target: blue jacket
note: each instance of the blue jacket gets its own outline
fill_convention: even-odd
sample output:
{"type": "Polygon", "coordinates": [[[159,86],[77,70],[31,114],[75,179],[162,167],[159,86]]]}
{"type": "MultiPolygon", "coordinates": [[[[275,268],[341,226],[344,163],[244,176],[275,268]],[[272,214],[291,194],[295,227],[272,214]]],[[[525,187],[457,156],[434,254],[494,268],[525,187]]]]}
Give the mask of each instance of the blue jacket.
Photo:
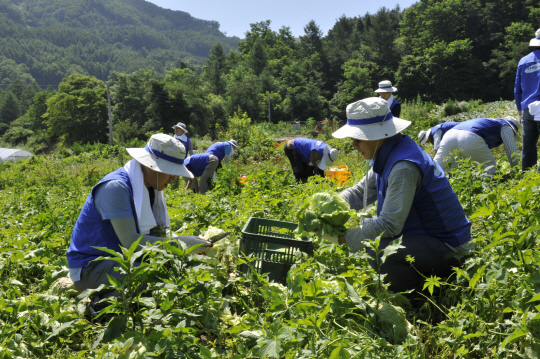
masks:
{"type": "Polygon", "coordinates": [[[220,162],[224,159],[225,155],[226,155],[230,154],[232,146],[229,142],[217,142],[213,144],[204,152],[207,153],[212,154],[217,157],[220,162]]]}
{"type": "Polygon", "coordinates": [[[517,110],[520,111],[527,108],[530,103],[540,100],[540,50],[535,50],[522,58],[519,62],[516,75],[514,93],[517,110]]]}
{"type": "Polygon", "coordinates": [[[94,204],[94,195],[97,188],[102,184],[109,181],[116,180],[120,181],[126,184],[130,193],[132,214],[135,220],[137,232],[139,232],[138,224],[133,197],[133,192],[131,183],[127,173],[123,167],[107,175],[94,187],[86,200],[80,213],[72,233],[71,238],[70,245],[67,251],[67,256],[69,268],[83,268],[87,266],[90,261],[102,256],[106,257],[111,255],[92,247],[106,247],[121,253],[120,241],[113,228],[110,220],[103,220],[101,216],[97,211],[94,204]]]}
{"type": "Polygon", "coordinates": [[[210,154],[205,152],[205,153],[196,154],[185,159],[184,162],[185,167],[196,177],[200,177],[208,164],[210,154]]]}
{"type": "Polygon", "coordinates": [[[189,153],[189,150],[192,149],[191,141],[189,137],[185,137],[187,138],[187,141],[183,141],[179,139],[178,139],[184,146],[186,150],[186,157],[189,153]]]}
{"type": "Polygon", "coordinates": [[[426,234],[437,238],[455,247],[465,243],[471,240],[470,228],[472,224],[466,217],[463,209],[449,183],[441,167],[412,140],[408,136],[399,134],[386,140],[377,153],[373,169],[376,174],[377,200],[377,215],[381,214],[388,187],[388,180],[391,170],[396,162],[404,160],[412,162],[418,165],[422,172],[422,181],[414,196],[412,206],[403,228],[402,234],[426,234]]]}
{"type": "Polygon", "coordinates": [[[459,124],[459,122],[445,122],[431,128],[431,136],[438,130],[440,129],[442,131],[441,134],[441,138],[444,137],[445,133],[459,124]]]}
{"type": "MultiPolygon", "coordinates": [[[[499,119],[481,118],[477,118],[479,119],[474,119],[460,123],[459,125],[454,127],[454,129],[464,130],[472,132],[483,138],[487,145],[489,149],[497,147],[503,143],[501,135],[501,130],[502,126],[509,125],[506,121],[499,119]]],[[[518,129],[510,122],[512,128],[516,133],[518,129]]]]}
{"type": "Polygon", "coordinates": [[[296,138],[293,142],[293,148],[300,156],[304,163],[310,163],[310,159],[312,150],[316,150],[322,157],[324,154],[324,148],[328,145],[323,141],[301,138],[296,138]]]}

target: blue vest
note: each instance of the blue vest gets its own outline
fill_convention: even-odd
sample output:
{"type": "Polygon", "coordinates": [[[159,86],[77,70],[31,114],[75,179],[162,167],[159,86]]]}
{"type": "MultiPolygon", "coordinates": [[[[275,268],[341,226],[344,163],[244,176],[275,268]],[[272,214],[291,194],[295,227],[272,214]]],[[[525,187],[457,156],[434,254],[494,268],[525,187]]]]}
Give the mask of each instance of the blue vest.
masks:
{"type": "Polygon", "coordinates": [[[132,186],[127,172],[122,167],[117,170],[107,175],[94,187],[86,200],[80,213],[72,233],[71,238],[70,245],[67,251],[67,256],[69,268],[83,268],[87,266],[90,261],[102,256],[108,257],[111,255],[92,247],[106,247],[121,253],[120,247],[121,243],[112,226],[110,220],[103,220],[101,216],[97,211],[94,204],[94,198],[95,190],[103,183],[113,180],[118,180],[126,184],[130,192],[131,206],[136,225],[137,233],[139,230],[133,197],[132,186]]]}
{"type": "Polygon", "coordinates": [[[404,160],[412,162],[418,165],[422,172],[422,181],[414,196],[412,205],[401,234],[426,234],[437,238],[455,247],[465,243],[471,240],[470,228],[471,224],[465,215],[464,211],[440,166],[408,136],[399,134],[386,140],[378,151],[373,169],[376,174],[377,200],[377,215],[381,214],[388,187],[388,180],[391,170],[396,162],[404,160]]]}
{"type": "Polygon", "coordinates": [[[324,155],[324,149],[327,145],[325,142],[316,140],[302,138],[298,138],[293,140],[293,148],[300,156],[304,163],[310,163],[310,159],[312,150],[315,150],[320,153],[321,157],[324,155]]]}
{"type": "Polygon", "coordinates": [[[179,139],[177,140],[179,141],[183,144],[186,150],[186,156],[188,155],[190,146],[191,145],[191,141],[190,138],[186,137],[187,139],[187,141],[183,141],[179,139]]]}
{"type": "MultiPolygon", "coordinates": [[[[500,119],[479,118],[478,119],[474,119],[460,123],[455,129],[464,130],[472,132],[483,138],[487,145],[489,149],[497,147],[503,143],[501,135],[501,127],[509,124],[505,121],[500,119]]],[[[517,128],[510,122],[513,130],[517,132],[517,128]]]]}
{"type": "Polygon", "coordinates": [[[225,155],[225,149],[227,146],[231,146],[229,142],[218,142],[213,144],[204,152],[211,154],[212,154],[217,157],[220,162],[224,159],[225,155]]]}
{"type": "Polygon", "coordinates": [[[185,159],[184,162],[185,167],[196,177],[200,177],[208,164],[210,153],[199,153],[201,154],[196,154],[185,159]]]}
{"type": "Polygon", "coordinates": [[[391,110],[398,104],[400,103],[395,99],[393,99],[393,101],[391,105],[390,106],[390,110],[391,110]]]}
{"type": "Polygon", "coordinates": [[[444,122],[431,128],[431,136],[438,130],[440,129],[442,131],[441,136],[441,138],[444,137],[445,133],[459,124],[459,122],[444,122]]]}

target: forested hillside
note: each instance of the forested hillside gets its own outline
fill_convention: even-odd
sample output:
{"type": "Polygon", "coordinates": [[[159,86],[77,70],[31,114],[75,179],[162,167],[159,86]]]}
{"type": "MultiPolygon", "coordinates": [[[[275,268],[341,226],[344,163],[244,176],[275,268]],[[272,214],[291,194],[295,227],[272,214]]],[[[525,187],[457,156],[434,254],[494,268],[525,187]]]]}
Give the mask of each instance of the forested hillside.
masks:
{"type": "Polygon", "coordinates": [[[92,75],[104,81],[113,70],[131,72],[143,68],[153,68],[160,72],[186,64],[195,68],[200,68],[214,45],[219,41],[226,49],[235,48],[239,39],[227,37],[219,31],[219,22],[199,20],[184,12],[164,9],[143,0],[0,0],[0,84],[7,85],[19,78],[30,84],[33,78],[39,85],[56,85],[65,77],[73,73],[92,75]]]}
{"type": "Polygon", "coordinates": [[[514,76],[519,59],[529,52],[528,43],[540,25],[540,11],[537,0],[423,0],[404,10],[382,8],[375,14],[347,14],[338,19],[328,34],[324,34],[314,21],[309,22],[298,39],[287,27],[272,29],[271,19],[251,24],[244,40],[238,42],[238,51],[232,49],[232,40],[219,33],[216,23],[192,19],[185,13],[163,10],[141,0],[89,1],[33,0],[12,2],[0,1],[2,11],[9,24],[2,23],[2,34],[12,34],[1,39],[0,54],[0,68],[6,89],[0,96],[0,134],[7,143],[23,143],[29,138],[31,147],[39,147],[43,144],[107,141],[106,85],[100,80],[110,75],[116,141],[120,143],[129,138],[143,139],[146,133],[170,127],[170,123],[182,120],[190,127],[195,135],[216,134],[234,113],[245,113],[255,122],[267,121],[269,101],[272,122],[331,118],[343,120],[347,103],[372,95],[380,80],[390,80],[400,89],[395,95],[405,106],[412,101],[439,104],[450,101],[477,100],[485,102],[513,98],[514,76]],[[64,79],[59,87],[42,91],[33,97],[36,90],[30,75],[37,79],[34,71],[45,76],[37,83],[48,84],[51,78],[64,79]],[[190,19],[199,32],[189,32],[201,38],[200,43],[182,36],[186,21],[180,19],[190,19]],[[200,72],[196,69],[196,58],[181,57],[182,51],[190,51],[198,56],[210,54],[200,72]],[[9,124],[27,125],[27,128],[9,128],[9,124]],[[164,46],[175,43],[175,49],[164,46]],[[97,129],[89,134],[87,128],[97,129]]]}

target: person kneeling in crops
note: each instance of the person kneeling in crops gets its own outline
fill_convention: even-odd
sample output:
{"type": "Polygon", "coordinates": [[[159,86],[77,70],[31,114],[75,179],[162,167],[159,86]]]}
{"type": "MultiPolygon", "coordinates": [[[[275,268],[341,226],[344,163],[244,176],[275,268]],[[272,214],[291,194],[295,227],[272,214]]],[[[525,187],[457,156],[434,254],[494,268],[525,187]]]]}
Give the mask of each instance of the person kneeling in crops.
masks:
{"type": "Polygon", "coordinates": [[[377,201],[377,217],[363,222],[361,227],[349,230],[339,237],[325,236],[332,242],[342,244],[347,243],[353,252],[364,247],[364,239],[373,239],[382,235],[380,248],[384,248],[401,235],[403,247],[387,258],[381,269],[390,285],[390,289],[397,292],[413,289],[421,290],[423,280],[416,270],[426,275],[449,276],[452,272],[452,268],[460,265],[457,254],[464,255],[472,249],[471,242],[470,222],[466,217],[464,211],[440,166],[408,136],[401,134],[412,122],[394,117],[383,99],[375,98],[367,98],[347,105],[347,124],[332,134],[338,139],[352,138],[354,147],[368,162],[371,167],[364,178],[357,184],[340,194],[355,210],[363,209],[369,204],[377,201]],[[414,269],[407,260],[407,255],[415,258],[414,269]]]}
{"type": "Polygon", "coordinates": [[[188,158],[184,161],[184,164],[189,171],[194,175],[195,178],[183,177],[187,185],[185,190],[193,189],[195,193],[205,194],[208,190],[210,181],[215,173],[219,163],[218,157],[208,153],[199,153],[201,154],[196,154],[188,158]],[[200,183],[198,182],[197,177],[200,177],[200,183]]]}
{"type": "Polygon", "coordinates": [[[324,178],[326,168],[333,165],[333,163],[338,159],[338,151],[322,141],[302,138],[296,138],[287,142],[284,151],[289,160],[295,177],[298,182],[303,182],[305,183],[310,176],[318,175],[324,178]]]}
{"type": "MultiPolygon", "coordinates": [[[[120,265],[113,261],[92,261],[97,258],[111,255],[94,247],[106,247],[121,253],[120,246],[128,248],[143,235],[139,245],[155,243],[164,239],[160,234],[164,234],[170,226],[163,190],[179,176],[192,178],[193,176],[183,164],[186,153],[185,147],[176,139],[166,134],[156,134],[151,137],[145,148],[127,148],[128,153],[134,158],[122,167],[104,177],[98,184],[94,186],[84,204],[73,230],[67,256],[71,278],[79,291],[98,288],[102,284],[109,284],[108,275],[119,280],[125,276],[114,269],[120,265]]],[[[211,247],[211,243],[195,236],[185,236],[183,237],[173,237],[185,243],[188,247],[202,243],[201,252],[211,247]]],[[[96,294],[102,297],[117,295],[115,291],[105,290],[96,294]]]]}

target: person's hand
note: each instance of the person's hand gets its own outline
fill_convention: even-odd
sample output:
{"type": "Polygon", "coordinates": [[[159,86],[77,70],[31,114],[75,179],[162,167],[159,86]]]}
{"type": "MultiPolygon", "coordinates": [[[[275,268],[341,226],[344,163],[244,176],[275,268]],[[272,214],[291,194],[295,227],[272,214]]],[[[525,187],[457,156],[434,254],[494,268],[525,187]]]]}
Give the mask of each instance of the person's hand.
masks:
{"type": "Polygon", "coordinates": [[[325,240],[331,242],[335,244],[340,244],[339,241],[339,236],[330,235],[325,233],[322,237],[325,240]]]}
{"type": "Polygon", "coordinates": [[[213,243],[201,237],[197,236],[180,236],[182,237],[177,237],[177,239],[185,243],[188,247],[188,248],[199,244],[204,243],[204,245],[199,247],[198,249],[198,253],[202,253],[209,249],[209,248],[213,247],[213,243]]]}

